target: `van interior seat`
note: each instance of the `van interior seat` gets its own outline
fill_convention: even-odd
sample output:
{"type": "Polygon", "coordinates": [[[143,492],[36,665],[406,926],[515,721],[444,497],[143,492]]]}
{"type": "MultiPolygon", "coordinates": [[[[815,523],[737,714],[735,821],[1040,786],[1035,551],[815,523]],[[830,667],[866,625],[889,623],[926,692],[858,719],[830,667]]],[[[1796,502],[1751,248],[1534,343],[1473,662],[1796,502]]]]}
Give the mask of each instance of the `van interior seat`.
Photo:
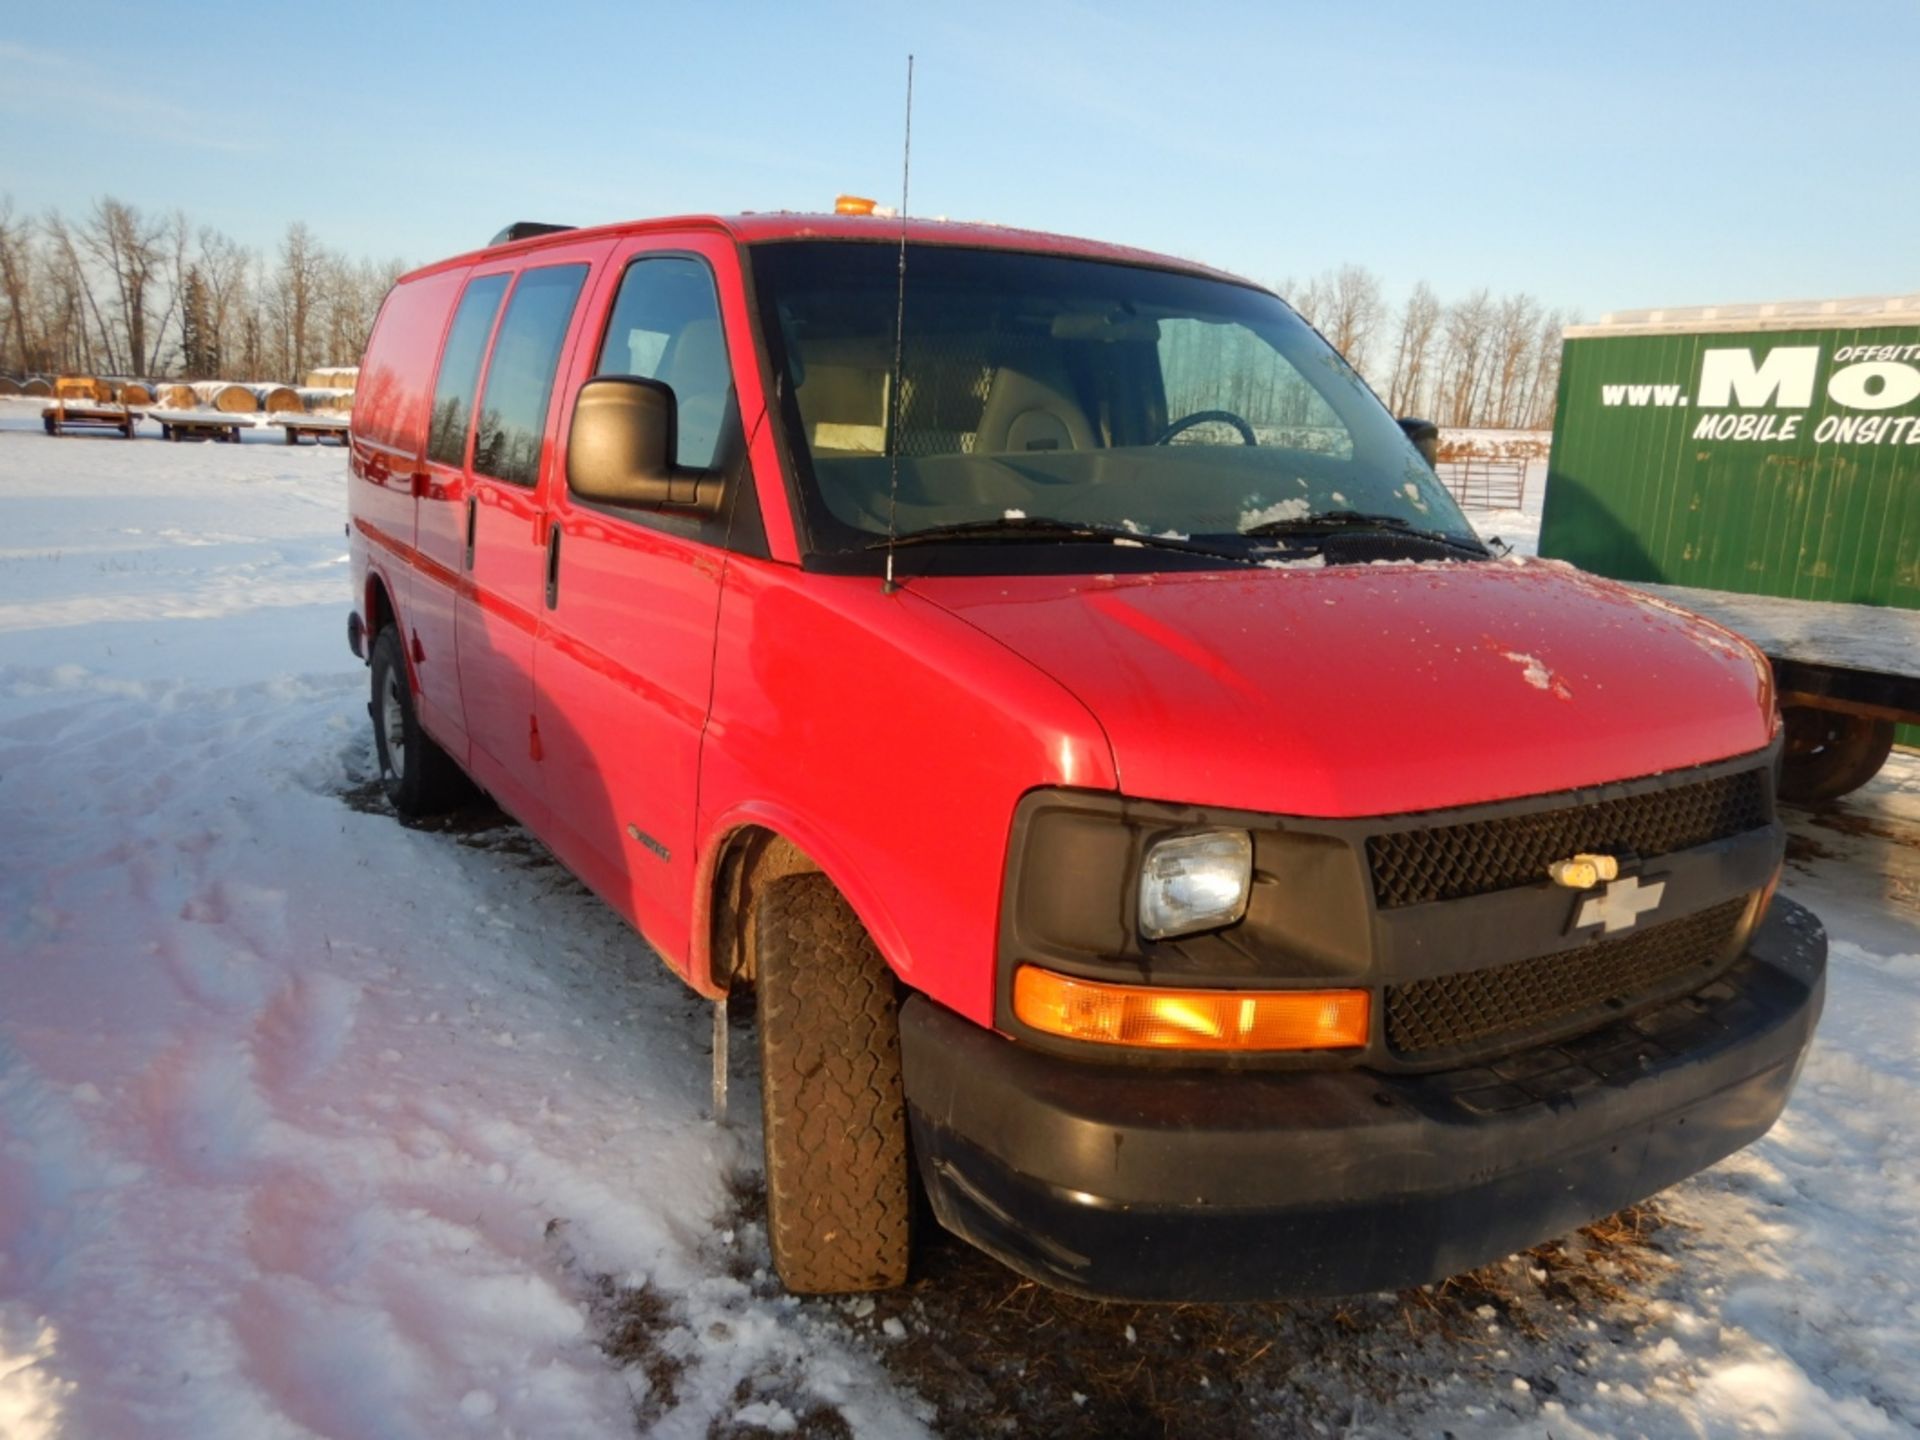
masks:
{"type": "Polygon", "coordinates": [[[1062,366],[1026,361],[1022,366],[1004,365],[998,368],[989,390],[974,449],[976,453],[996,453],[1096,449],[1098,440],[1062,366]]]}

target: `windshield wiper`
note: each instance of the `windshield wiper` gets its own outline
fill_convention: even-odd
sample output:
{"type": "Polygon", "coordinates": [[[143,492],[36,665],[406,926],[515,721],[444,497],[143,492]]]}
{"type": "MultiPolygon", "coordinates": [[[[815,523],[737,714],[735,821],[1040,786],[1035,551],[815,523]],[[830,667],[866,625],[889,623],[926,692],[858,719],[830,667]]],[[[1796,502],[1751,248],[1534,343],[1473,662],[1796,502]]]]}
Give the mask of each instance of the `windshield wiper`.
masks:
{"type": "Polygon", "coordinates": [[[890,540],[875,540],[865,547],[870,550],[930,544],[1004,540],[1049,542],[1078,541],[1164,549],[1245,563],[1255,560],[1251,555],[1175,537],[1046,517],[1017,516],[956,522],[913,530],[890,540]]]}
{"type": "Polygon", "coordinates": [[[1268,521],[1241,532],[1245,536],[1256,538],[1301,538],[1347,531],[1379,531],[1427,540],[1471,553],[1482,554],[1487,552],[1481,543],[1444,532],[1417,526],[1402,517],[1389,514],[1340,509],[1291,518],[1268,521]]]}

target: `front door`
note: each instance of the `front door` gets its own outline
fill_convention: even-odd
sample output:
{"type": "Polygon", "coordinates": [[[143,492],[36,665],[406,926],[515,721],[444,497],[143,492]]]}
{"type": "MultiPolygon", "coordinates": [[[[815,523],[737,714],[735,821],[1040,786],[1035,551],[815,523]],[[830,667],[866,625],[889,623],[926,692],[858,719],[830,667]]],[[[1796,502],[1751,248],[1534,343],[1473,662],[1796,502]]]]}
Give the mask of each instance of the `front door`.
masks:
{"type": "Polygon", "coordinates": [[[536,709],[546,746],[551,842],[571,868],[635,924],[665,959],[684,966],[695,864],[697,784],[701,740],[710,704],[718,604],[728,546],[760,534],[734,381],[729,345],[715,282],[715,267],[734,263],[731,248],[713,236],[686,236],[629,241],[616,253],[596,302],[594,363],[570,378],[573,392],[592,375],[629,375],[665,381],[676,395],[678,467],[721,472],[729,479],[721,515],[709,517],[588,504],[555,483],[551,508],[560,540],[557,604],[543,616],[536,709]]]}

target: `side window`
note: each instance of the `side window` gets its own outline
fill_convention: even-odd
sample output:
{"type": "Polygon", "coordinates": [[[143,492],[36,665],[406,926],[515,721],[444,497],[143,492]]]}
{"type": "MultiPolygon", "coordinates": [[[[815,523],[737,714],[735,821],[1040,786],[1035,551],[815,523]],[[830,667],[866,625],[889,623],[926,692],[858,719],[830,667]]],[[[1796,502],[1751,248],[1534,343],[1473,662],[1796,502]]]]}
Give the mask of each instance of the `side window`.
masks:
{"type": "Polygon", "coordinates": [[[434,392],[427,458],[443,464],[458,465],[463,461],[471,407],[481,361],[498,306],[510,277],[499,273],[470,281],[459,303],[443,350],[434,392]]]}
{"type": "Polygon", "coordinates": [[[559,359],[573,310],[589,268],[585,263],[532,269],[523,272],[514,289],[495,344],[479,415],[473,462],[474,472],[511,483],[530,486],[537,482],[547,411],[559,359]]]}
{"type": "MultiPolygon", "coordinates": [[[[1353,456],[1352,436],[1329,404],[1292,361],[1262,335],[1242,325],[1179,317],[1160,321],[1159,354],[1169,423],[1198,413],[1225,411],[1246,420],[1261,445],[1321,453],[1344,459],[1353,456]]],[[[1240,445],[1246,442],[1236,429],[1223,421],[1204,421],[1180,433],[1174,444],[1240,445]]]]}
{"type": "Polygon", "coordinates": [[[733,407],[732,381],[713,278],[704,263],[684,257],[638,259],[624,274],[595,373],[661,380],[673,389],[677,404],[677,465],[698,469],[712,469],[733,407]]]}

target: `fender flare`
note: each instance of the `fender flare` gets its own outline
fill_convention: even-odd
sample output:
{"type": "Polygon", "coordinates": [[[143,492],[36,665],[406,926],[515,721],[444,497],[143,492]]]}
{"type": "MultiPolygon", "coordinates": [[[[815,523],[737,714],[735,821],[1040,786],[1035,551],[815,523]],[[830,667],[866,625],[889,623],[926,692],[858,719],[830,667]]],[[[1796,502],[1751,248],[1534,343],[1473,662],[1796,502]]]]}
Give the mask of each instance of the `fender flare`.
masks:
{"type": "Polygon", "coordinates": [[[912,984],[913,958],[905,938],[883,896],[822,827],[810,823],[805,816],[774,802],[753,799],[728,808],[708,826],[697,864],[687,980],[702,993],[717,999],[726,992],[713,978],[713,947],[715,891],[722,859],[741,830],[762,829],[789,843],[834,884],[861,922],[888,965],[905,982],[912,984]]]}
{"type": "Polygon", "coordinates": [[[387,565],[375,558],[374,546],[369,545],[365,580],[359,600],[367,637],[367,664],[371,664],[372,645],[381,627],[374,623],[375,608],[374,599],[376,587],[384,596],[386,608],[401,639],[401,649],[407,667],[409,683],[418,694],[420,681],[416,669],[412,645],[408,643],[406,629],[392,576],[387,565]]]}

